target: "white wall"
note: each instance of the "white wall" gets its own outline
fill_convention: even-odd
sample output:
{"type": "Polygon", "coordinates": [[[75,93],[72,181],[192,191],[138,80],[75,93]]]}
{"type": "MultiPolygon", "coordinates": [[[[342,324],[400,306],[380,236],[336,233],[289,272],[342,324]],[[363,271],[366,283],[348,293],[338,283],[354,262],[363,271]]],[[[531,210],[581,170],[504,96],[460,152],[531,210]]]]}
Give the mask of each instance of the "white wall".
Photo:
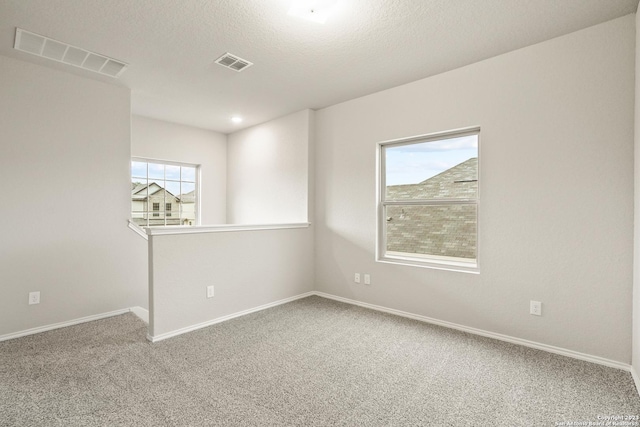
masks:
{"type": "Polygon", "coordinates": [[[629,16],[433,77],[316,111],[316,289],[328,293],[627,363],[631,362],[631,324],[633,213],[634,16],[629,16]],[[375,163],[376,142],[471,126],[481,126],[480,170],[479,251],[481,271],[478,275],[375,263],[375,163]],[[372,274],[372,285],[353,284],[353,272],[372,274]],[[543,301],[543,316],[529,315],[529,300],[543,301]]]}
{"type": "Polygon", "coordinates": [[[233,231],[196,234],[150,236],[152,275],[150,294],[151,301],[149,334],[155,338],[189,327],[305,293],[313,290],[313,231],[308,227],[303,228],[251,231],[233,231]],[[215,294],[214,298],[206,298],[206,288],[209,284],[214,286],[215,294]]]}
{"type": "Polygon", "coordinates": [[[640,14],[636,13],[636,29],[635,62],[636,63],[635,74],[635,122],[634,151],[634,260],[633,301],[633,350],[632,365],[637,373],[640,368],[640,69],[640,30],[640,14]]]}
{"type": "Polygon", "coordinates": [[[0,247],[0,336],[28,329],[135,306],[147,307],[147,272],[146,241],[127,228],[130,204],[128,191],[130,150],[130,93],[128,89],[106,84],[25,62],[0,56],[0,179],[3,196],[0,247]],[[29,291],[41,291],[41,304],[27,305],[29,291]]]}
{"type": "Polygon", "coordinates": [[[253,224],[306,222],[309,218],[309,162],[312,144],[311,130],[313,125],[314,111],[304,110],[229,135],[227,149],[227,221],[231,224],[253,224]]]}
{"type": "Polygon", "coordinates": [[[132,120],[132,156],[153,159],[195,164],[199,164],[201,168],[201,224],[226,224],[226,135],[212,131],[133,115],[132,120]]]}

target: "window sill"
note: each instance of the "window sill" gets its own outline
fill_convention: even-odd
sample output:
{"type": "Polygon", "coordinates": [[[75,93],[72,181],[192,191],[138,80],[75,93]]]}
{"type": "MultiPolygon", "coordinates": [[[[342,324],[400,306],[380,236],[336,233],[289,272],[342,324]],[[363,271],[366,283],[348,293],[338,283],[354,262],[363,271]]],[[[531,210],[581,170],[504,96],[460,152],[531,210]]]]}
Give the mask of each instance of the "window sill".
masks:
{"type": "Polygon", "coordinates": [[[425,268],[473,274],[480,274],[479,267],[477,262],[473,262],[455,261],[446,257],[408,257],[402,256],[397,253],[387,252],[385,256],[379,256],[376,260],[377,262],[400,265],[425,268]]]}

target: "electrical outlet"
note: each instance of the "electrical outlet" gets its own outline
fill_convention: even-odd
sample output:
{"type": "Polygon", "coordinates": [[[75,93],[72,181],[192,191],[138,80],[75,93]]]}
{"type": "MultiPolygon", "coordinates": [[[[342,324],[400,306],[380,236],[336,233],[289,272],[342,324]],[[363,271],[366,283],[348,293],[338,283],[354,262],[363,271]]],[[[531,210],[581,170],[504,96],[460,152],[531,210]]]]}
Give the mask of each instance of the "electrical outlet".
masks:
{"type": "Polygon", "coordinates": [[[30,292],[29,295],[29,305],[35,304],[39,304],[40,302],[40,292],[38,291],[34,292],[30,292]]]}
{"type": "Polygon", "coordinates": [[[207,287],[207,298],[211,298],[214,297],[214,286],[212,285],[208,286],[207,287]]]}
{"type": "Polygon", "coordinates": [[[364,284],[369,285],[371,284],[371,279],[370,274],[364,274],[364,284]]]}
{"type": "Polygon", "coordinates": [[[355,273],[354,279],[355,283],[359,283],[361,282],[360,273],[355,273]]]}
{"type": "Polygon", "coordinates": [[[531,300],[530,303],[530,314],[533,315],[541,316],[542,304],[541,302],[531,300]]]}

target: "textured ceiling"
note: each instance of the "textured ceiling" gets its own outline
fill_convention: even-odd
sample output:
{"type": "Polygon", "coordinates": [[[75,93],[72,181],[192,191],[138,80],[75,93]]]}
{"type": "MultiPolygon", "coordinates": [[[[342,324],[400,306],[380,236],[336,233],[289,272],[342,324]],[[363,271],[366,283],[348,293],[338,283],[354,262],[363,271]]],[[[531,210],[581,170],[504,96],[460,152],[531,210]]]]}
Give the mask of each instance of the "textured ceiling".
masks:
{"type": "Polygon", "coordinates": [[[227,133],[306,108],[320,108],[443,72],[616,18],[636,11],[639,0],[339,0],[334,14],[323,25],[287,15],[291,0],[0,0],[0,54],[17,58],[131,88],[133,113],[227,133]],[[129,63],[130,67],[116,80],[13,50],[15,26],[129,63]],[[255,63],[240,74],[212,62],[226,51],[255,63]],[[241,124],[232,124],[229,119],[236,114],[245,118],[241,124]]]}

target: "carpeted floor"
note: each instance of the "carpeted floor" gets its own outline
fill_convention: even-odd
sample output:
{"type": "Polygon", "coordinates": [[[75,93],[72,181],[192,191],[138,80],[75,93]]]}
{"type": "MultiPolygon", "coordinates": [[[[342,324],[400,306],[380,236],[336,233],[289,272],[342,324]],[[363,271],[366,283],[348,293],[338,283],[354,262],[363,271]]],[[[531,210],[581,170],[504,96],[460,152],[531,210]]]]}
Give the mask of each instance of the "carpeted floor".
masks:
{"type": "Polygon", "coordinates": [[[315,297],[309,297],[154,344],[146,341],[146,325],[132,313],[0,343],[0,426],[399,426],[554,426],[564,422],[598,422],[598,417],[640,415],[640,402],[630,374],[622,371],[315,297]]]}

